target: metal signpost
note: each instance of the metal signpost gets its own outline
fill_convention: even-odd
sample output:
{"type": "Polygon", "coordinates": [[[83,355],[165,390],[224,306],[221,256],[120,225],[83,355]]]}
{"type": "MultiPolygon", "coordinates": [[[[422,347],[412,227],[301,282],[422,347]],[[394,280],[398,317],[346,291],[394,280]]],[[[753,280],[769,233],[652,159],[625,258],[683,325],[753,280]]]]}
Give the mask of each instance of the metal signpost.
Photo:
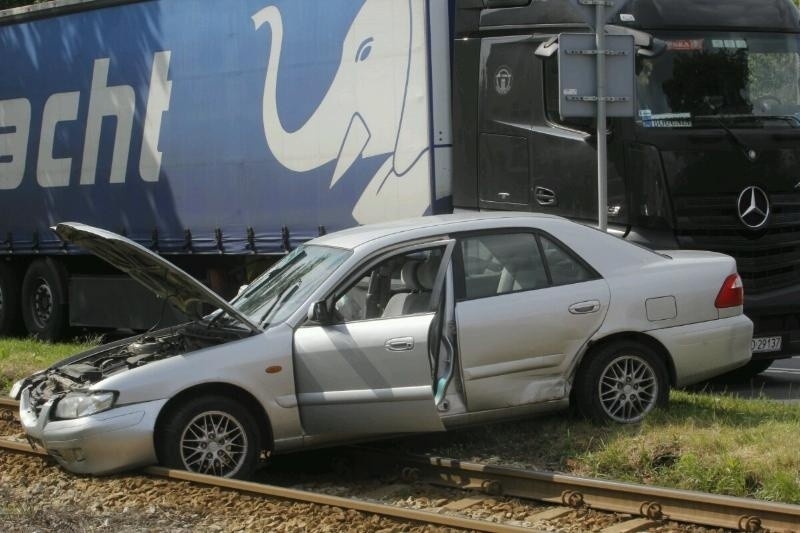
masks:
{"type": "Polygon", "coordinates": [[[595,30],[595,34],[561,34],[559,40],[559,73],[560,113],[562,117],[597,117],[598,210],[598,228],[607,231],[608,202],[607,197],[607,117],[634,117],[634,110],[635,50],[633,37],[624,35],[606,36],[605,24],[623,8],[628,0],[569,0],[583,15],[589,25],[595,30]]]}

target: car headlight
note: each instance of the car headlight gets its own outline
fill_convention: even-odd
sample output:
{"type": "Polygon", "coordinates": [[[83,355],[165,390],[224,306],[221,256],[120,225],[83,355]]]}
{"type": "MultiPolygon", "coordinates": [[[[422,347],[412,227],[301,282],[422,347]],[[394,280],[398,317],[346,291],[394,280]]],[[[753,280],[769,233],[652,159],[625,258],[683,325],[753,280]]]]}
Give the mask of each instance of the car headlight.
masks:
{"type": "Polygon", "coordinates": [[[12,386],[10,390],[9,395],[12,399],[18,399],[22,388],[26,380],[22,379],[15,382],[12,386]]]}
{"type": "Polygon", "coordinates": [[[72,419],[86,416],[98,413],[112,408],[116,399],[116,393],[108,391],[99,391],[95,392],[75,392],[69,393],[59,400],[56,405],[55,416],[61,419],[72,419]]]}

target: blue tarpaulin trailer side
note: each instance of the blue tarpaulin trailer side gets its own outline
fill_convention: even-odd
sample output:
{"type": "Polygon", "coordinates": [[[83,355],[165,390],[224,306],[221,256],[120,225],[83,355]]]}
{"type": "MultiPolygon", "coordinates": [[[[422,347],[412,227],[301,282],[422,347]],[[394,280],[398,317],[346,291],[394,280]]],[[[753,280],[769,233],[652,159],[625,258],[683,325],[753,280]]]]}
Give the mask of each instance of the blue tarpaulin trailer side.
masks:
{"type": "MultiPolygon", "coordinates": [[[[449,197],[449,145],[448,10],[446,2],[419,0],[228,0],[223,5],[205,0],[150,0],[134,2],[55,2],[0,14],[0,255],[16,258],[33,255],[60,257],[81,251],[61,244],[49,227],[60,221],[76,221],[118,232],[162,253],[183,255],[279,254],[321,233],[369,222],[428,214],[449,197]],[[431,39],[444,41],[444,47],[431,54],[431,39]]],[[[30,262],[14,268],[18,284],[30,262]]]]}

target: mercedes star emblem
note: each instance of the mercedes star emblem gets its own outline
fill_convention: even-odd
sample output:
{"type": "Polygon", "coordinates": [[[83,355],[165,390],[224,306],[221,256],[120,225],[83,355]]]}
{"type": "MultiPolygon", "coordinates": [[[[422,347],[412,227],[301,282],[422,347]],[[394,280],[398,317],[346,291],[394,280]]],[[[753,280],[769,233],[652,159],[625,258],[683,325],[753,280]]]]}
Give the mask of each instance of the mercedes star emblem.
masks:
{"type": "Polygon", "coordinates": [[[766,223],[770,214],[770,205],[768,196],[762,189],[756,186],[750,186],[743,190],[738,199],[738,215],[743,224],[749,228],[754,229],[762,228],[766,223]]]}

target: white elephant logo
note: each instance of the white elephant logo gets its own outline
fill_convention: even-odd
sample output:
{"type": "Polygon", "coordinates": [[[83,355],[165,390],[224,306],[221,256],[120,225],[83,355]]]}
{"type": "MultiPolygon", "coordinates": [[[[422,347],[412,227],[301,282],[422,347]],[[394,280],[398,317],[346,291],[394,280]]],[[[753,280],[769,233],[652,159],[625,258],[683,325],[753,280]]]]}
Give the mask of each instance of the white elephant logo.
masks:
{"type": "Polygon", "coordinates": [[[425,21],[422,1],[414,0],[365,0],[343,42],[340,64],[332,82],[318,107],[304,125],[295,131],[286,131],[278,114],[277,85],[284,31],[281,13],[277,6],[266,6],[252,17],[257,30],[268,23],[272,34],[263,99],[263,127],[269,149],[283,166],[295,172],[306,172],[336,161],[329,187],[334,186],[360,158],[386,156],[385,162],[372,178],[355,205],[352,216],[360,223],[423,214],[431,204],[431,198],[425,21]]]}

